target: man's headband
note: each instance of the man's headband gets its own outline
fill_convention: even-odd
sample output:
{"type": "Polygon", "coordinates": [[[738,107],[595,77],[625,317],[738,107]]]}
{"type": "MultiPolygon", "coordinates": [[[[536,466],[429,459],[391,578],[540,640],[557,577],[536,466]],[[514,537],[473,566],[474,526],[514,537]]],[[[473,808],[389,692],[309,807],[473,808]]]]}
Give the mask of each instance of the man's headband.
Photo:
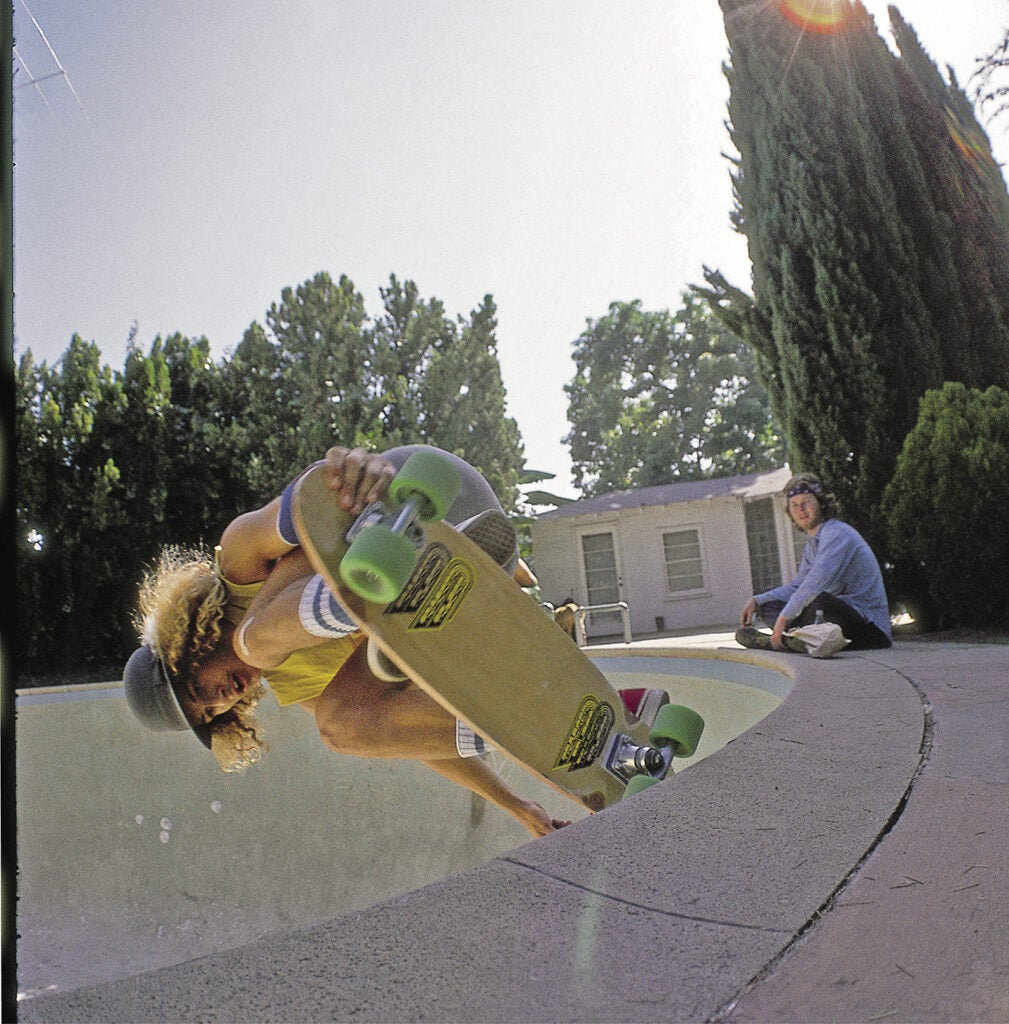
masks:
{"type": "Polygon", "coordinates": [[[794,496],[801,494],[810,494],[816,496],[820,495],[821,489],[820,484],[809,482],[801,482],[786,492],[786,500],[790,500],[794,496]]]}

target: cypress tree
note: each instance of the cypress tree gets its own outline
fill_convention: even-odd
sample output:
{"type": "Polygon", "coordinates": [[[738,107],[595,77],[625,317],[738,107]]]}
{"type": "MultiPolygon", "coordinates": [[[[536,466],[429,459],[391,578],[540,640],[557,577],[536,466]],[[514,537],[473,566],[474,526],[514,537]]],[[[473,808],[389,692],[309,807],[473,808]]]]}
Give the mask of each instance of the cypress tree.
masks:
{"type": "MultiPolygon", "coordinates": [[[[954,197],[936,205],[952,174],[962,191],[966,164],[932,153],[939,141],[948,149],[956,143],[936,135],[943,121],[934,98],[940,91],[965,124],[970,105],[956,87],[945,87],[933,65],[907,34],[900,41],[915,52],[908,59],[891,55],[861,2],[782,0],[770,5],[720,0],[730,47],[730,133],[739,155],[734,167],[735,227],[746,235],[753,270],[752,297],[707,269],[708,289],[700,289],[724,323],[755,347],[760,374],[787,439],[792,467],[821,473],[835,488],[847,515],[879,543],[875,512],[906,434],[916,422],[919,396],[950,378],[974,385],[1004,382],[1007,365],[991,356],[1009,347],[999,304],[991,300],[980,312],[975,292],[966,291],[972,265],[974,284],[984,275],[976,254],[965,251],[955,214],[966,217],[954,197]]],[[[997,169],[987,184],[995,209],[1006,192],[997,169]]],[[[987,239],[1002,230],[993,216],[987,239]]]]}
{"type": "Polygon", "coordinates": [[[991,151],[990,143],[952,69],[948,68],[949,84],[943,81],[939,71],[897,9],[891,6],[888,11],[901,59],[897,64],[901,105],[927,176],[932,217],[948,258],[945,273],[926,290],[940,336],[944,381],[960,381],[970,387],[1005,386],[1009,381],[1009,194],[991,151]]]}

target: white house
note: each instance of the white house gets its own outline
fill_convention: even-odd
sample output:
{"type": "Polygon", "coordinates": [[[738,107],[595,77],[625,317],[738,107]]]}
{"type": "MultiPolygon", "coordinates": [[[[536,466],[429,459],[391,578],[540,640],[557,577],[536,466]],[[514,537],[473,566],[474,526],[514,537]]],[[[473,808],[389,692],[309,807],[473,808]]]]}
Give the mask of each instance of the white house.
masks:
{"type": "MultiPolygon", "coordinates": [[[[572,598],[582,606],[627,602],[632,631],[635,635],[689,629],[718,629],[737,624],[740,611],[750,597],[794,576],[805,538],[787,518],[781,493],[792,473],[788,468],[771,472],[613,492],[573,503],[539,515],[532,526],[532,557],[543,600],[559,605],[572,598]]],[[[585,624],[588,636],[618,635],[622,628],[619,614],[597,613],[585,624]]]]}

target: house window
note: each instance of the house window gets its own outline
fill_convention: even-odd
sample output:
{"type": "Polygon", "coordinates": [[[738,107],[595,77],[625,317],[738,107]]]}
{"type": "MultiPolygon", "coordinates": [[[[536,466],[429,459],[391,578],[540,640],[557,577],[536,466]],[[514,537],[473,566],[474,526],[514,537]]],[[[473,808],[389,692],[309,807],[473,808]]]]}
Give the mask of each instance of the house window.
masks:
{"type": "Polygon", "coordinates": [[[667,586],[668,593],[679,593],[704,589],[705,583],[699,532],[695,528],[680,531],[663,533],[663,541],[667,586]]]}
{"type": "Polygon", "coordinates": [[[744,507],[745,525],[751,574],[752,592],[757,595],[780,586],[782,580],[781,566],[775,524],[773,499],[767,498],[746,503],[744,507]]]}

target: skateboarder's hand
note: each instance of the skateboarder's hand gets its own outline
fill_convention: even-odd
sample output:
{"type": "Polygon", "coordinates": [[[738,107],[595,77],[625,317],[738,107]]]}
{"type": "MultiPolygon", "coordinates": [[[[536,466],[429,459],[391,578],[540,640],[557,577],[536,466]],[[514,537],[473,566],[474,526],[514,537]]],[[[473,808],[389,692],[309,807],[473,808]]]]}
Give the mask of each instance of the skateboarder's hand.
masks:
{"type": "Polygon", "coordinates": [[[525,826],[534,836],[539,837],[569,825],[570,821],[555,819],[551,819],[543,807],[534,801],[523,801],[517,816],[525,826]]]}
{"type": "Polygon", "coordinates": [[[396,472],[395,467],[380,455],[362,448],[348,449],[341,447],[333,447],[326,453],[326,468],[330,486],[336,493],[339,506],[357,516],[368,504],[383,499],[390,483],[396,472]]]}

